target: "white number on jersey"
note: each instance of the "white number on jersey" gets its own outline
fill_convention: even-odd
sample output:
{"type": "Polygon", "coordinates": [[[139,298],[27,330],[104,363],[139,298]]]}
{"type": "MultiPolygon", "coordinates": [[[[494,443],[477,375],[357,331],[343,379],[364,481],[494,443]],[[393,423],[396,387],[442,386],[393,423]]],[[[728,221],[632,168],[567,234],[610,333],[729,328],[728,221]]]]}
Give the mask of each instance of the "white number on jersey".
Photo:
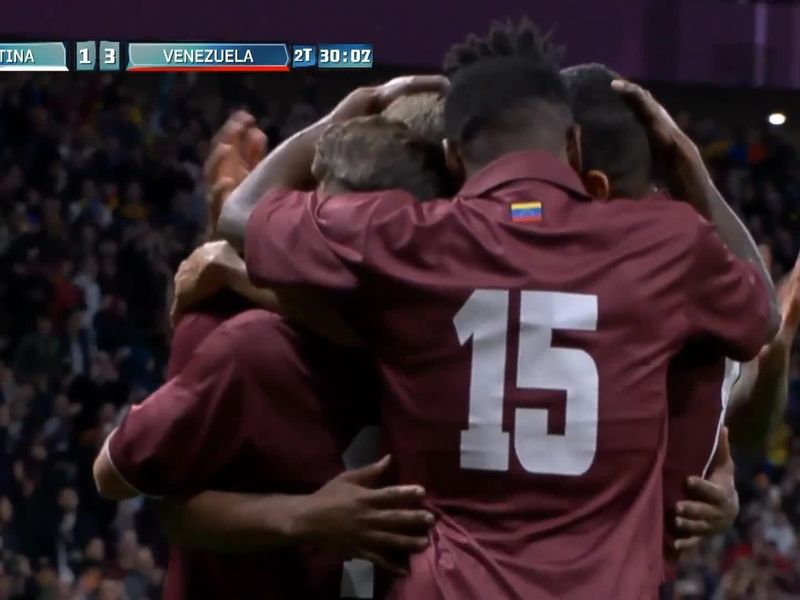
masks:
{"type": "MultiPolygon", "coordinates": [[[[596,363],[587,352],[577,349],[551,347],[553,330],[597,331],[598,296],[556,292],[522,291],[521,299],[519,347],[516,384],[520,389],[563,390],[566,394],[565,434],[548,434],[548,409],[519,408],[514,411],[513,437],[516,455],[523,468],[529,473],[579,476],[588,471],[596,455],[598,416],[599,380],[596,363]]],[[[454,318],[454,323],[461,345],[472,339],[472,349],[468,428],[461,432],[460,463],[464,469],[507,471],[509,467],[511,434],[502,428],[509,314],[509,290],[478,289],[474,292],[454,318]]]]}

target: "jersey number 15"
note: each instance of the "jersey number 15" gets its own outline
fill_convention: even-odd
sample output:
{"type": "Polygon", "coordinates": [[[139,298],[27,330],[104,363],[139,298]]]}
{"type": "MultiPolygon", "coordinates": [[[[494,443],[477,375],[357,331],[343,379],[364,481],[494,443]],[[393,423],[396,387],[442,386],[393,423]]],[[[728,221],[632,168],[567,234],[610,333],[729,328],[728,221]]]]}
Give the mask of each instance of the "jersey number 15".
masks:
{"type": "MultiPolygon", "coordinates": [[[[568,330],[595,331],[597,327],[597,296],[556,292],[522,291],[519,320],[520,328],[516,385],[520,388],[566,391],[565,434],[549,434],[548,429],[548,410],[541,408],[519,408],[514,411],[513,437],[515,454],[523,468],[529,473],[574,476],[583,475],[590,467],[596,454],[598,418],[598,374],[596,363],[588,353],[580,349],[552,347],[552,332],[559,329],[568,330]]],[[[472,352],[468,428],[460,433],[460,466],[465,469],[508,471],[511,434],[502,428],[509,314],[509,291],[481,289],[474,292],[453,319],[461,345],[472,339],[472,352]]]]}

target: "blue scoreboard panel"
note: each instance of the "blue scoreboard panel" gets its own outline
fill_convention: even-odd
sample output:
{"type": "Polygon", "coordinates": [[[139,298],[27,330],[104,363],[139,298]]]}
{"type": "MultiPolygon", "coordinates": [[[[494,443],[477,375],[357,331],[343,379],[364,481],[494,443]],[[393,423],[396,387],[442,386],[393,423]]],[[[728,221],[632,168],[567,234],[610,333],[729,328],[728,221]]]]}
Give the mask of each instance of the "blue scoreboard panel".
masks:
{"type": "Polygon", "coordinates": [[[155,72],[185,71],[240,72],[286,72],[296,69],[364,69],[373,67],[373,48],[371,44],[356,43],[336,44],[239,43],[219,42],[122,42],[114,40],[85,40],[74,42],[52,42],[0,43],[0,71],[132,71],[155,72]]]}

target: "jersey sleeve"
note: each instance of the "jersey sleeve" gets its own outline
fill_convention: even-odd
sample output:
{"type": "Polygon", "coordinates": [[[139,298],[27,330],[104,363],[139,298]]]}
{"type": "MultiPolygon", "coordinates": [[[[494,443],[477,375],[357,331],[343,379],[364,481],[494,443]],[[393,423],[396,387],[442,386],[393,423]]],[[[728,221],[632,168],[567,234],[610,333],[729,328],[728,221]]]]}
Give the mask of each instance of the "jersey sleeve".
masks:
{"type": "Polygon", "coordinates": [[[695,239],[688,276],[688,304],[686,312],[689,324],[690,334],[694,336],[707,336],[720,344],[720,350],[727,356],[735,360],[746,361],[754,357],[766,342],[765,335],[770,306],[768,293],[756,266],[733,256],[724,245],[711,224],[701,220],[695,239]]]}
{"type": "Polygon", "coordinates": [[[324,198],[316,193],[284,191],[271,192],[260,203],[249,218],[245,238],[245,258],[249,275],[257,285],[308,285],[328,289],[344,291],[355,289],[359,282],[359,274],[365,271],[393,272],[394,267],[404,268],[403,263],[419,263],[418,249],[425,239],[435,239],[440,226],[449,211],[449,202],[444,200],[421,203],[408,193],[395,190],[383,192],[343,195],[324,198]]]}
{"type": "Polygon", "coordinates": [[[116,470],[129,485],[144,494],[154,496],[166,496],[199,491],[205,488],[221,466],[227,464],[231,456],[238,452],[243,442],[239,423],[244,395],[244,380],[234,356],[222,346],[207,343],[199,347],[182,371],[140,404],[132,407],[108,442],[109,456],[116,470]]]}

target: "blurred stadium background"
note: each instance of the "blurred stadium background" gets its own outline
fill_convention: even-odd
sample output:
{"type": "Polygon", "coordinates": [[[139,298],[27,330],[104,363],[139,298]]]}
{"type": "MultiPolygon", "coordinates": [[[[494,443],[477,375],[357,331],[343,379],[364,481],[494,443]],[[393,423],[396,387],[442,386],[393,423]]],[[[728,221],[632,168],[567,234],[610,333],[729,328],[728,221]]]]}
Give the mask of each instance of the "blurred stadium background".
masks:
{"type": "MultiPolygon", "coordinates": [[[[253,0],[220,15],[196,5],[180,21],[148,20],[158,3],[147,0],[131,16],[112,22],[80,8],[22,6],[0,33],[24,39],[258,39],[306,42],[361,41],[374,43],[378,68],[368,72],[308,72],[285,75],[3,74],[0,78],[0,366],[0,599],[139,600],[158,598],[166,552],[151,507],[139,499],[116,505],[98,499],[91,477],[91,460],[120,412],[152,391],[162,380],[170,331],[167,314],[169,285],[176,266],[203,237],[206,213],[200,172],[211,135],[232,109],[244,107],[256,114],[272,145],[321,115],[353,85],[375,82],[409,70],[434,70],[447,46],[471,31],[484,31],[492,17],[528,13],[542,26],[556,25],[555,38],[568,46],[564,64],[598,60],[647,83],[698,142],[722,190],[759,240],[773,250],[777,278],[790,268],[800,248],[800,7],[790,2],[756,4],[710,0],[608,0],[598,4],[572,0],[532,7],[521,1],[488,4],[407,2],[402,9],[355,0],[347,19],[332,4],[306,20],[253,0]]],[[[736,528],[684,557],[674,597],[688,600],[800,598],[800,364],[794,356],[786,418],[767,447],[740,447],[736,455],[742,508],[736,528]]]]}

